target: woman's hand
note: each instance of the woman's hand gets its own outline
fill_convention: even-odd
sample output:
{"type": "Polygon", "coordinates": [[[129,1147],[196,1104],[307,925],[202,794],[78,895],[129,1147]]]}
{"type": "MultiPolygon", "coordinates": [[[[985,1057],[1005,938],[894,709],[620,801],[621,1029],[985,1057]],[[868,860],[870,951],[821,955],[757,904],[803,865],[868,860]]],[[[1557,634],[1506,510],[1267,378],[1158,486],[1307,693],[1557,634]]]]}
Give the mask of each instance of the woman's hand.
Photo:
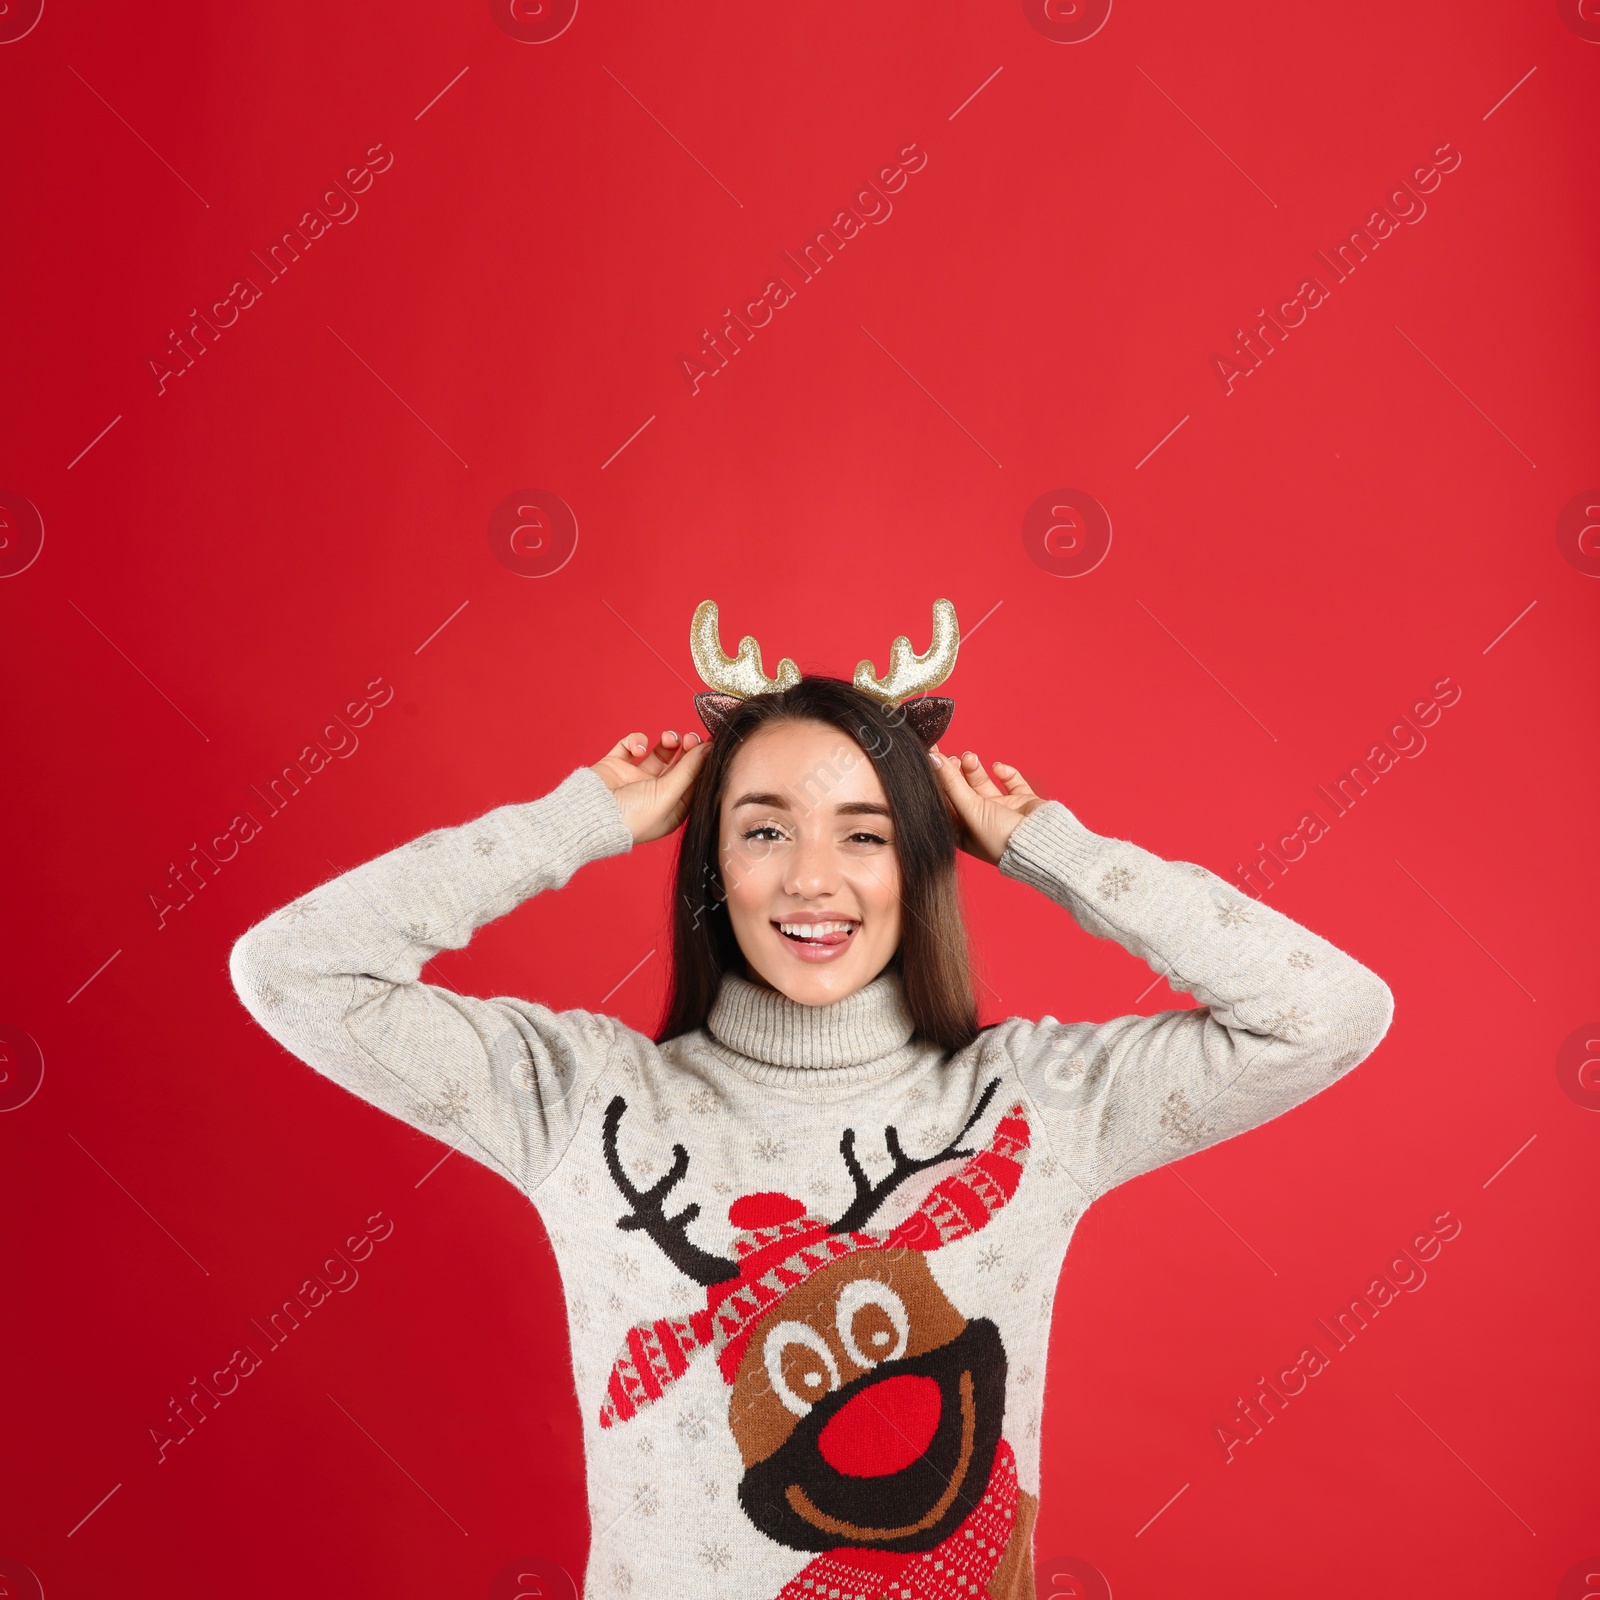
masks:
{"type": "Polygon", "coordinates": [[[997,762],[992,771],[1004,786],[1004,790],[989,776],[975,752],[967,751],[959,758],[946,757],[936,743],[929,752],[935,763],[935,776],[952,811],[957,828],[957,847],[992,865],[998,863],[1012,832],[1022,818],[1045,803],[1046,797],[1037,796],[1016,768],[997,762]]]}
{"type": "Polygon", "coordinates": [[[668,729],[652,750],[644,733],[633,733],[621,740],[592,768],[610,788],[637,843],[645,843],[673,832],[686,818],[692,788],[710,745],[700,735],[692,732],[683,737],[668,729]]]}

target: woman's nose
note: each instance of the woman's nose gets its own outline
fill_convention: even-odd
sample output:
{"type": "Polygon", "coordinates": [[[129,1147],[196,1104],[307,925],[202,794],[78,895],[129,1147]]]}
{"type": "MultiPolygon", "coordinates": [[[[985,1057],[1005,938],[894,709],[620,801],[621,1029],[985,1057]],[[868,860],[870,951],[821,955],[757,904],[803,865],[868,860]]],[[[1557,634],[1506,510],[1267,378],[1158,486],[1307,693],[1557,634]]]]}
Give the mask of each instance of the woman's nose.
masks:
{"type": "Polygon", "coordinates": [[[811,898],[830,892],[838,886],[837,862],[829,841],[800,839],[791,855],[785,886],[786,892],[800,897],[811,898]]]}

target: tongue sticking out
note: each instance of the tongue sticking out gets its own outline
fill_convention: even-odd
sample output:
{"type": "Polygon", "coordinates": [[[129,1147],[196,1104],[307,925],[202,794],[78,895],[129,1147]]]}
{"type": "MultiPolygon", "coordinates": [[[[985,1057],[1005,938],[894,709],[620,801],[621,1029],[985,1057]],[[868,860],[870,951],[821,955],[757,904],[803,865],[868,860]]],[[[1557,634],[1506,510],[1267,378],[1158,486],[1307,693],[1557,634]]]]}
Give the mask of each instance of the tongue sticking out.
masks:
{"type": "Polygon", "coordinates": [[[808,937],[789,934],[783,934],[793,943],[823,946],[836,946],[844,943],[851,937],[854,928],[839,932],[832,932],[819,936],[808,937]]]}

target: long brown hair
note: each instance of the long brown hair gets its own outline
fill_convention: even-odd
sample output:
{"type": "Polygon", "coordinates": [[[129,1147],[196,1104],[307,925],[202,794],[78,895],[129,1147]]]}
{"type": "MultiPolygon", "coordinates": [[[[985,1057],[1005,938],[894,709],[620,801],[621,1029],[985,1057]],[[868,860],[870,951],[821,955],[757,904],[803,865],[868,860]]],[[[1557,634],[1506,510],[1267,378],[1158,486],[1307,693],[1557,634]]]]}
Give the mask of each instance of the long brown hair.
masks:
{"type": "Polygon", "coordinates": [[[675,877],[671,988],[657,1043],[703,1027],[727,971],[743,975],[745,965],[727,912],[718,859],[721,809],[733,756],[757,730],[782,722],[811,721],[835,726],[855,742],[871,761],[888,799],[901,871],[902,935],[888,968],[898,970],[917,1036],[952,1052],[974,1041],[979,1031],[964,919],[959,901],[953,824],[923,747],[904,717],[842,679],[807,675],[789,689],[743,698],[716,733],[696,782],[679,842],[675,877]]]}

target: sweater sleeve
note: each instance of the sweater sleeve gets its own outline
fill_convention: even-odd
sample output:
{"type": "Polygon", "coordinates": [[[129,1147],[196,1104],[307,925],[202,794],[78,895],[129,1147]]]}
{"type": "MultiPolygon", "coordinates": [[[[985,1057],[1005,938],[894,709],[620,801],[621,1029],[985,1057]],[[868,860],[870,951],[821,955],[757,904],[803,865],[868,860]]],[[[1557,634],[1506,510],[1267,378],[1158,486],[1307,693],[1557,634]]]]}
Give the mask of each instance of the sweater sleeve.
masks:
{"type": "Polygon", "coordinates": [[[587,1087],[601,1071],[618,1026],[612,1019],[575,1009],[559,1011],[523,999],[476,999],[419,980],[422,969],[440,950],[463,948],[475,930],[541,891],[560,887],[586,862],[631,850],[633,838],[609,789],[594,770],[583,766],[539,800],[497,808],[467,825],[433,832],[337,877],[250,928],[233,946],[229,964],[234,987],[248,1011],[276,1040],[322,1074],[410,1125],[447,1141],[528,1192],[555,1166],[576,1128],[587,1087]]]}
{"type": "Polygon", "coordinates": [[[1002,873],[1032,885],[1066,908],[1085,931],[1116,941],[1201,1005],[1147,1016],[1135,1014],[1096,1024],[1014,1019],[1001,1025],[1002,1039],[1062,1158],[1090,1202],[1124,1181],[1268,1121],[1324,1089],[1374,1050],[1390,1026],[1394,1001],[1389,987],[1365,966],[1281,913],[1246,896],[1201,865],[1164,860],[1134,844],[1090,832],[1061,802],[1051,801],[1031,812],[1014,830],[998,865],[1002,873]]]}

